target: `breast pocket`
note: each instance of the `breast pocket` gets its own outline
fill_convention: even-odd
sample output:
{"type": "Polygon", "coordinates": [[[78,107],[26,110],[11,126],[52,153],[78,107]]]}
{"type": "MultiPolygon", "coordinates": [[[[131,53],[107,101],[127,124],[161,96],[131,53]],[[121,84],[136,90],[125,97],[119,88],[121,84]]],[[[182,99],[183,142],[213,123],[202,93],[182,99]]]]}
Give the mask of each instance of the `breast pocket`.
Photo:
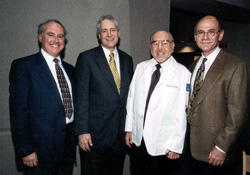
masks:
{"type": "Polygon", "coordinates": [[[167,97],[168,101],[176,101],[178,95],[180,90],[178,85],[174,84],[172,84],[166,83],[165,85],[165,89],[164,93],[166,94],[166,99],[167,97]]]}

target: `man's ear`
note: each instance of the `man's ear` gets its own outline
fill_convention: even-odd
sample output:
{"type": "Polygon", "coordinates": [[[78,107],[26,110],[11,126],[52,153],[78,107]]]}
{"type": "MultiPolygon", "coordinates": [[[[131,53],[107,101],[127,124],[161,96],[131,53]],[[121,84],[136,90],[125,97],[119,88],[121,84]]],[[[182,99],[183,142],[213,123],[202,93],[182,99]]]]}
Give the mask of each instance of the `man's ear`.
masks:
{"type": "Polygon", "coordinates": [[[175,44],[174,42],[171,42],[170,45],[172,53],[174,52],[175,44]]]}
{"type": "Polygon", "coordinates": [[[38,39],[40,42],[41,43],[43,38],[42,34],[38,34],[38,39]]]}
{"type": "Polygon", "coordinates": [[[222,41],[224,34],[224,30],[221,30],[219,34],[219,39],[217,40],[222,41]]]}
{"type": "Polygon", "coordinates": [[[120,37],[120,30],[118,30],[118,37],[120,37]]]}

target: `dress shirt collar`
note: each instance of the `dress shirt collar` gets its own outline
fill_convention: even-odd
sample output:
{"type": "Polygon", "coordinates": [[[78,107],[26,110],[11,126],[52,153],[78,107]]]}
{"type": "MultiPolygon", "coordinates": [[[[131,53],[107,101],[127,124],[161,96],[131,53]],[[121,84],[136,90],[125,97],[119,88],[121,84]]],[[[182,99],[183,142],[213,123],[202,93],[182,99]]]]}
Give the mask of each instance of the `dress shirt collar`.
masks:
{"type": "MultiPolygon", "coordinates": [[[[43,56],[48,64],[54,64],[54,60],[53,62],[54,58],[54,57],[50,55],[41,48],[41,52],[43,56]]],[[[58,63],[61,64],[61,60],[60,55],[57,57],[55,57],[59,60],[58,63]]]]}
{"type": "Polygon", "coordinates": [[[198,61],[201,62],[202,62],[203,58],[207,58],[207,62],[206,60],[205,64],[211,63],[209,64],[212,64],[219,53],[221,49],[218,47],[212,52],[212,53],[205,57],[202,52],[202,56],[200,60],[198,61]]]}
{"type": "MultiPolygon", "coordinates": [[[[160,64],[161,65],[161,69],[159,70],[163,71],[170,70],[172,69],[172,63],[174,58],[172,57],[174,56],[170,56],[166,61],[160,64]]],[[[159,64],[158,63],[154,57],[152,60],[152,66],[153,64],[155,68],[156,70],[156,66],[155,65],[159,64]]]]}
{"type": "Polygon", "coordinates": [[[208,71],[212,65],[215,60],[221,49],[218,46],[212,53],[205,57],[202,53],[202,55],[198,61],[192,74],[191,83],[191,92],[192,92],[195,79],[195,77],[199,68],[201,65],[204,58],[207,58],[207,62],[206,60],[205,64],[204,79],[206,76],[208,71]]]}
{"type": "MultiPolygon", "coordinates": [[[[110,59],[109,54],[110,56],[110,50],[109,50],[103,46],[102,46],[105,56],[106,57],[108,62],[109,62],[109,57],[110,59]]],[[[114,58],[117,63],[118,53],[116,46],[113,52],[114,54],[114,58]]]]}

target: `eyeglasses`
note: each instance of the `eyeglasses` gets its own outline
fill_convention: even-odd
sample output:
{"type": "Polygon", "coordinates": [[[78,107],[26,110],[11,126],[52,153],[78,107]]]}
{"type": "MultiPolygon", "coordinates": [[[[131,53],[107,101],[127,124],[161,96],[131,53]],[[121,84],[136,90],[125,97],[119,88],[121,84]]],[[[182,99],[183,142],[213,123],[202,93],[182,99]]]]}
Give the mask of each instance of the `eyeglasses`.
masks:
{"type": "Polygon", "coordinates": [[[199,36],[197,37],[202,37],[206,34],[210,37],[216,36],[214,35],[220,33],[220,31],[213,30],[209,30],[206,32],[202,30],[197,30],[199,31],[196,31],[195,35],[199,36]]]}
{"type": "Polygon", "coordinates": [[[151,42],[152,47],[158,47],[160,44],[164,47],[168,47],[170,44],[171,43],[174,41],[164,40],[155,40],[151,42]]]}

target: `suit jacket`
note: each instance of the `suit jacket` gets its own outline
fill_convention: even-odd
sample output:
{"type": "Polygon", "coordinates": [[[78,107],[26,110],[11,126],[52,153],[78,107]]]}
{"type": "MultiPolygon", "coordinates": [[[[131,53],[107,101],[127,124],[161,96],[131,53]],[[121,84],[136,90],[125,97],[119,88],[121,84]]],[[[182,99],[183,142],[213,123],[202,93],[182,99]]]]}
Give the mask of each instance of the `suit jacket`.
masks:
{"type": "Polygon", "coordinates": [[[225,163],[233,161],[233,155],[236,142],[242,128],[242,126],[245,121],[247,102],[248,88],[248,70],[246,62],[239,58],[223,50],[222,49],[209,69],[199,93],[194,100],[190,117],[191,121],[190,126],[190,147],[192,156],[198,160],[208,162],[208,157],[211,150],[216,145],[228,154],[225,163]]]}
{"type": "MultiPolygon", "coordinates": [[[[56,83],[50,70],[45,60],[40,52],[39,53],[19,59],[13,61],[11,68],[9,77],[10,85],[9,89],[10,93],[10,111],[14,145],[17,155],[21,158],[35,152],[37,153],[39,165],[52,165],[62,158],[64,147],[66,123],[65,122],[64,108],[56,83]]],[[[73,91],[74,83],[74,71],[73,67],[65,62],[61,62],[71,82],[73,91]]]]}
{"type": "Polygon", "coordinates": [[[175,152],[182,153],[186,128],[186,115],[185,111],[188,97],[188,92],[186,88],[189,82],[191,73],[182,65],[176,62],[174,58],[170,57],[166,62],[162,64],[160,79],[155,88],[150,99],[144,127],[143,129],[144,114],[147,95],[150,84],[152,72],[153,72],[157,63],[154,59],[148,60],[138,64],[130,87],[127,104],[127,113],[125,131],[128,131],[132,132],[132,142],[139,147],[143,136],[148,153],[153,156],[164,155],[167,149],[175,152]]]}
{"type": "Polygon", "coordinates": [[[75,115],[76,129],[76,134],[78,135],[86,133],[90,133],[92,138],[93,148],[101,150],[107,147],[115,146],[119,148],[120,144],[124,144],[124,130],[126,111],[125,107],[129,86],[133,73],[133,64],[132,59],[129,55],[119,49],[118,51],[120,63],[120,75],[121,79],[120,96],[117,90],[115,82],[103,50],[101,46],[89,50],[88,50],[79,54],[76,65],[76,79],[77,83],[76,94],[76,111],[75,115]]]}

